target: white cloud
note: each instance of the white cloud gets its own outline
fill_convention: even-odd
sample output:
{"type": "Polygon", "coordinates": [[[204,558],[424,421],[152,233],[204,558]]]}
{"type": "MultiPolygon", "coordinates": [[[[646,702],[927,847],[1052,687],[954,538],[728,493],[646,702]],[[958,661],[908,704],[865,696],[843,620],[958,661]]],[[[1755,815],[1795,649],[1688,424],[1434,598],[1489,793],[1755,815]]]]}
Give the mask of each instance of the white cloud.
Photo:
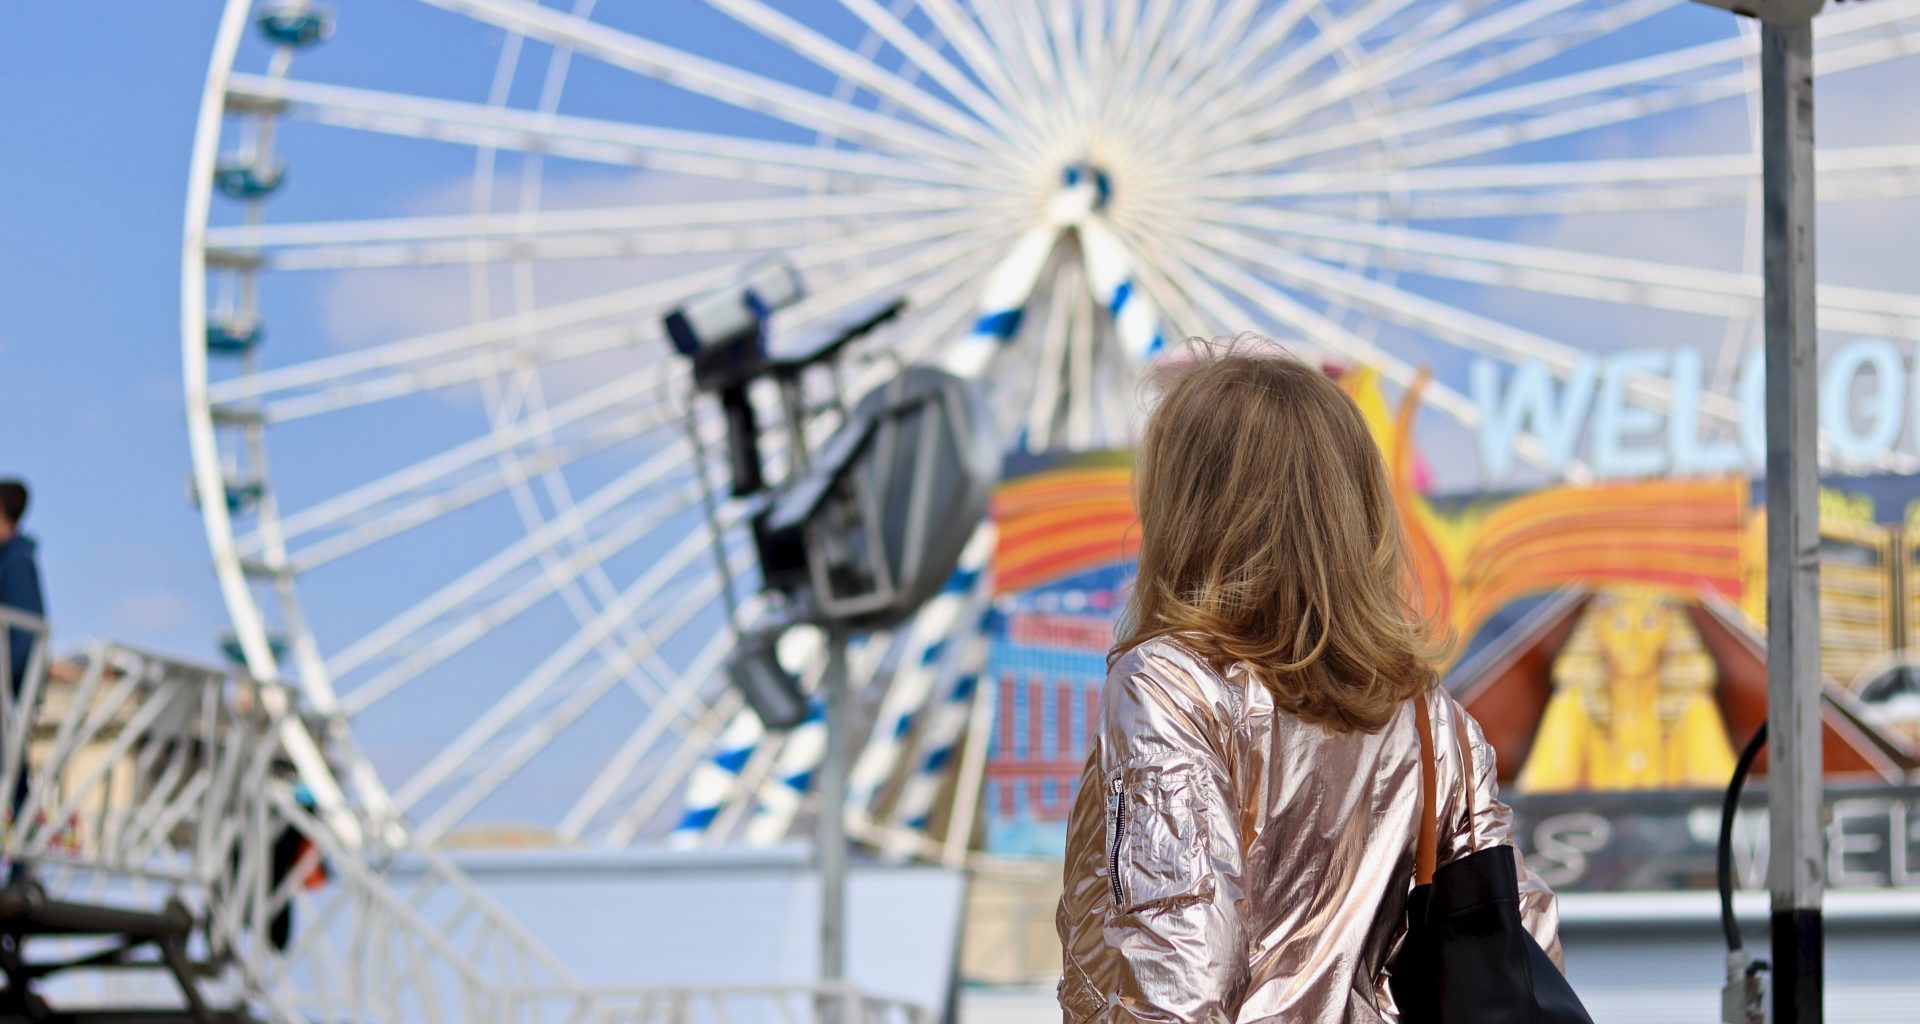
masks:
{"type": "MultiPolygon", "coordinates": [[[[494,264],[479,276],[465,265],[352,271],[334,274],[324,293],[329,339],[348,349],[472,323],[478,313],[499,317],[519,309],[517,292],[523,285],[509,265],[494,264]],[[476,302],[476,281],[483,292],[476,302]]],[[[765,185],[660,173],[611,171],[561,176],[550,174],[540,190],[539,210],[615,209],[635,206],[746,198],[776,194],[765,185]]],[[[536,266],[531,278],[531,307],[542,307],[607,292],[694,269],[702,262],[726,257],[649,256],[628,258],[551,261],[536,266]]],[[[472,180],[462,178],[427,189],[403,205],[404,215],[434,216],[470,211],[472,180]]],[[[493,209],[503,212],[519,210],[520,183],[516,180],[496,181],[493,209]]]]}
{"type": "Polygon", "coordinates": [[[185,627],[194,617],[194,607],[181,595],[169,590],[151,589],[131,592],[120,597],[109,609],[107,615],[107,633],[114,636],[147,636],[167,633],[185,627]]]}

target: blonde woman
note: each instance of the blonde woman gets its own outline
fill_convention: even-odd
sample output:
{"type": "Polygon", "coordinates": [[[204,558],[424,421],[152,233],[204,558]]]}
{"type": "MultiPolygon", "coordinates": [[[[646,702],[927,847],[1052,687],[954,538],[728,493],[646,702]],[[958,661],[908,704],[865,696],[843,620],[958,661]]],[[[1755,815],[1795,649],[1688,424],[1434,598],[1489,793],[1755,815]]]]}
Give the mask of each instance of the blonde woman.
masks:
{"type": "MultiPolygon", "coordinates": [[[[1321,372],[1260,344],[1205,345],[1169,376],[1138,455],[1139,573],[1109,664],[1098,729],[1072,814],[1057,926],[1066,954],[1059,995],[1066,1021],[1275,1022],[1322,1024],[1399,1021],[1388,984],[1388,963],[1402,932],[1422,814],[1421,758],[1414,697],[1425,694],[1433,737],[1464,735],[1466,743],[1434,742],[1439,863],[1509,840],[1511,811],[1495,797],[1495,755],[1472,719],[1435,685],[1428,628],[1412,606],[1399,528],[1381,455],[1352,401],[1321,372]]],[[[1552,892],[1521,867],[1521,915],[1527,930],[1558,964],[1557,915],[1552,892]]]]}

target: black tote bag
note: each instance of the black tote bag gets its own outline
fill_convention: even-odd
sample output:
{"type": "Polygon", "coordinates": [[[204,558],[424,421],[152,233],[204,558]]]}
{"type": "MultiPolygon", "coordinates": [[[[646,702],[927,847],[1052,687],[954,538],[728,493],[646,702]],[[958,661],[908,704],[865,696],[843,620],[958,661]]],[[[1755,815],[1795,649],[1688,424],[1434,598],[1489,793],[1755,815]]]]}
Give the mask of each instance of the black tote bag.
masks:
{"type": "MultiPolygon", "coordinates": [[[[1390,987],[1405,1024],[1593,1024],[1571,986],[1523,925],[1519,913],[1518,880],[1513,848],[1505,843],[1473,852],[1437,869],[1436,773],[1428,705],[1424,695],[1416,698],[1422,765],[1423,814],[1416,851],[1416,885],[1408,899],[1406,936],[1391,966],[1390,987]]],[[[1465,734],[1456,728],[1470,818],[1472,813],[1471,757],[1465,734]]]]}

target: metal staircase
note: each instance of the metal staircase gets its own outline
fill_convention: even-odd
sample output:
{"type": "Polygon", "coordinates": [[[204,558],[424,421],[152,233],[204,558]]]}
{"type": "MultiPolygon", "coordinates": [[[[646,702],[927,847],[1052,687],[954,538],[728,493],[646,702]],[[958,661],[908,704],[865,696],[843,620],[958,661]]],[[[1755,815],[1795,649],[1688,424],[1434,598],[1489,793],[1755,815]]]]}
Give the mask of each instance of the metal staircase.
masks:
{"type": "Polygon", "coordinates": [[[288,752],[325,751],[292,690],[238,673],[112,643],[97,643],[59,671],[48,671],[49,629],[44,622],[0,609],[0,625],[33,636],[34,655],[23,680],[0,687],[0,793],[23,793],[17,813],[8,814],[0,855],[29,872],[0,891],[0,1017],[48,1020],[497,1021],[624,1021],[687,1024],[835,1019],[853,1024],[927,1024],[929,1011],[901,1002],[868,998],[845,986],[588,988],[441,855],[412,843],[403,824],[371,821],[346,803],[310,795],[342,793],[333,778],[312,779],[313,759],[288,752]]]}

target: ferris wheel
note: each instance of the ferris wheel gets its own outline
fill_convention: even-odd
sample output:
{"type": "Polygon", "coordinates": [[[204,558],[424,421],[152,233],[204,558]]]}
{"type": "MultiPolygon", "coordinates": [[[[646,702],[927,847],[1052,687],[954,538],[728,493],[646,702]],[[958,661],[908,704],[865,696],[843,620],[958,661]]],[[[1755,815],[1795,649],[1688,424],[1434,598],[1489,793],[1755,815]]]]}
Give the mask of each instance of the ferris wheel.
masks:
{"type": "MultiPolygon", "coordinates": [[[[725,478],[719,418],[700,406],[659,328],[663,312],[772,255],[791,260],[808,292],[775,327],[794,331],[876,297],[904,297],[909,311],[849,355],[851,388],[935,360],[985,381],[1008,444],[1035,450],[1125,445],[1137,409],[1137,371],[1173,338],[1257,329],[1307,356],[1373,368],[1392,392],[1415,387],[1432,430],[1468,448],[1481,411],[1465,385],[1473,358],[1574,373],[1583,351],[1659,335],[1703,352],[1710,378],[1698,412],[1710,426],[1738,419],[1732,381],[1759,323],[1756,39],[1681,0],[982,0],[408,1],[343,5],[229,0],[214,49],[190,177],[183,280],[183,355],[195,483],[239,656],[256,675],[299,681],[360,801],[431,841],[521,822],[567,842],[773,840],[799,820],[822,744],[815,726],[767,736],[720,677],[755,572],[738,504],[703,505],[703,482],[725,478]]],[[[983,533],[954,588],[893,634],[866,637],[851,661],[865,703],[852,802],[877,837],[916,851],[960,826],[934,817],[969,735],[984,744],[979,617],[989,606],[983,533]]],[[[1820,197],[1833,208],[1904,213],[1920,194],[1920,138],[1897,118],[1854,117],[1822,139],[1820,197]]],[[[1920,68],[1920,2],[1887,0],[1828,13],[1816,22],[1816,67],[1833,89],[1909,90],[1920,68]]],[[[1920,341],[1920,298],[1877,280],[1823,284],[1824,330],[1920,341]]],[[[1637,401],[1664,409],[1674,393],[1653,380],[1632,383],[1637,401]]],[[[803,635],[782,652],[804,674],[815,656],[803,635]]],[[[1539,442],[1521,435],[1518,458],[1541,461],[1539,442]]]]}

